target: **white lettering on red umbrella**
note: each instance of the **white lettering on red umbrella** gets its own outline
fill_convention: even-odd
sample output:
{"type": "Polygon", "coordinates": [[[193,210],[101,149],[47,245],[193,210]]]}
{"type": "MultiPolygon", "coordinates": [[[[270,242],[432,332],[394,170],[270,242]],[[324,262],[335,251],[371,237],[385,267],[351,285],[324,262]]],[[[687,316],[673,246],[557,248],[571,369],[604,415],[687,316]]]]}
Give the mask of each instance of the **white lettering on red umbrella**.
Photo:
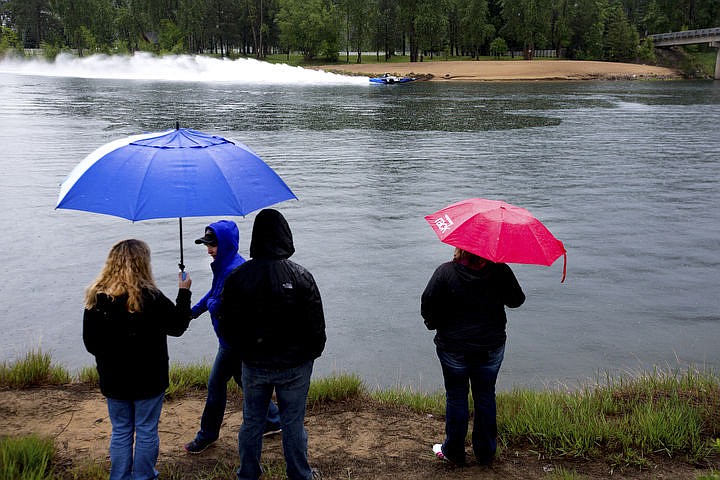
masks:
{"type": "Polygon", "coordinates": [[[454,223],[447,214],[443,216],[445,217],[441,217],[437,219],[436,219],[434,223],[441,233],[444,233],[451,228],[454,223]]]}

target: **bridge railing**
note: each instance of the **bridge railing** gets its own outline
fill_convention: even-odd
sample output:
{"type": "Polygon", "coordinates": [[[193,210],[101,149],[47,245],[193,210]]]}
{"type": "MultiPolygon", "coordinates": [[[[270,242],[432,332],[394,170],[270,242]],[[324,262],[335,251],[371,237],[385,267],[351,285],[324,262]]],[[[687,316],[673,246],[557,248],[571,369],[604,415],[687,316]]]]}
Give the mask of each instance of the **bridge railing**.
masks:
{"type": "Polygon", "coordinates": [[[712,28],[685,31],[648,35],[656,44],[659,42],[676,42],[689,43],[689,41],[695,40],[699,43],[707,41],[717,41],[720,36],[720,27],[712,28]]]}

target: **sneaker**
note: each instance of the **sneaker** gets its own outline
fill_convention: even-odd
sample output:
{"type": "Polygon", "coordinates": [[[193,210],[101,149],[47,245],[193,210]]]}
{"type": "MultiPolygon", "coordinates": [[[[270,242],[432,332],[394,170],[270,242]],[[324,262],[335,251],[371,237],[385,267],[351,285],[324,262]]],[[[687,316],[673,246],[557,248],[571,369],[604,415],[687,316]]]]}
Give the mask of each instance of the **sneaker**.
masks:
{"type": "Polygon", "coordinates": [[[322,479],[322,475],[321,472],[317,469],[316,468],[312,468],[311,473],[312,471],[312,479],[315,480],[320,480],[322,479]]]}
{"type": "Polygon", "coordinates": [[[282,432],[282,430],[280,426],[267,425],[263,434],[265,437],[278,434],[282,432]]]}
{"type": "Polygon", "coordinates": [[[432,450],[436,457],[441,460],[445,461],[449,461],[445,456],[443,452],[442,451],[442,444],[434,444],[432,448],[432,450]]]}
{"type": "Polygon", "coordinates": [[[194,440],[184,445],[185,451],[191,454],[198,454],[202,452],[215,442],[215,440],[209,441],[199,441],[198,439],[194,439],[194,440]]]}

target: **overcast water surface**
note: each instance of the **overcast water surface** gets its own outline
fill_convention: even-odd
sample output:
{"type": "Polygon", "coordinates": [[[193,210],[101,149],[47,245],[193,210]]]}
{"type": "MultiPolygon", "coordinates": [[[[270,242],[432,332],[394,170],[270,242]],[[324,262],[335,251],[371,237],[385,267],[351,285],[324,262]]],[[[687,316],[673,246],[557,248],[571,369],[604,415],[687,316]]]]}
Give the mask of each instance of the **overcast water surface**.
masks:
{"type": "MultiPolygon", "coordinates": [[[[249,146],[280,174],[300,200],[278,204],[294,232],[297,261],[313,272],[324,299],[328,339],[326,351],[316,364],[316,375],[355,371],[371,386],[405,385],[426,391],[441,388],[442,379],[432,340],[419,315],[420,295],[435,267],[451,258],[452,248],[439,242],[423,216],[469,196],[499,199],[530,209],[568,248],[568,278],[561,284],[562,259],[550,267],[512,265],[528,299],[521,308],[508,311],[508,343],[498,388],[576,385],[596,378],[598,373],[631,374],[651,368],[720,367],[720,187],[720,81],[472,83],[418,82],[393,86],[369,85],[366,79],[317,76],[296,70],[270,70],[270,77],[243,76],[258,66],[245,64],[233,75],[216,64],[182,75],[187,66],[178,59],[169,73],[139,78],[107,60],[83,67],[98,74],[72,74],[74,66],[0,64],[0,226],[3,238],[0,252],[0,361],[10,361],[37,347],[71,370],[94,363],[81,342],[83,290],[98,273],[112,243],[134,236],[152,245],[154,273],[161,288],[174,299],[179,245],[177,219],[136,222],[90,213],[54,209],[61,182],[77,162],[101,144],[130,134],[169,129],[176,124],[236,139],[249,146]]],[[[194,301],[210,287],[209,256],[192,242],[215,217],[184,219],[184,260],[193,279],[194,301]]],[[[171,359],[182,363],[213,359],[217,343],[206,314],[182,338],[170,339],[171,359]]],[[[247,257],[253,215],[236,219],[241,229],[241,254],[247,257]]],[[[157,60],[147,59],[142,72],[163,72],[157,60]]]]}

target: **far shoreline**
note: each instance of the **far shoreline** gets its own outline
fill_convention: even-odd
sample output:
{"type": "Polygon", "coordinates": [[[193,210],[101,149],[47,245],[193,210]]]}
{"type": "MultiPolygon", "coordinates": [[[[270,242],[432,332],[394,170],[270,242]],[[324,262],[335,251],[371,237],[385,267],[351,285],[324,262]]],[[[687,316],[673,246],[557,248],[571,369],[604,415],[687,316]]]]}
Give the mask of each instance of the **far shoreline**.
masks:
{"type": "Polygon", "coordinates": [[[564,60],[495,60],[489,61],[480,60],[476,61],[431,61],[421,62],[341,64],[317,66],[312,68],[338,74],[377,76],[387,73],[398,76],[414,77],[420,80],[439,82],[539,81],[629,80],[651,79],[660,80],[678,80],[684,78],[680,71],[672,68],[648,65],[613,62],[564,60]]]}

